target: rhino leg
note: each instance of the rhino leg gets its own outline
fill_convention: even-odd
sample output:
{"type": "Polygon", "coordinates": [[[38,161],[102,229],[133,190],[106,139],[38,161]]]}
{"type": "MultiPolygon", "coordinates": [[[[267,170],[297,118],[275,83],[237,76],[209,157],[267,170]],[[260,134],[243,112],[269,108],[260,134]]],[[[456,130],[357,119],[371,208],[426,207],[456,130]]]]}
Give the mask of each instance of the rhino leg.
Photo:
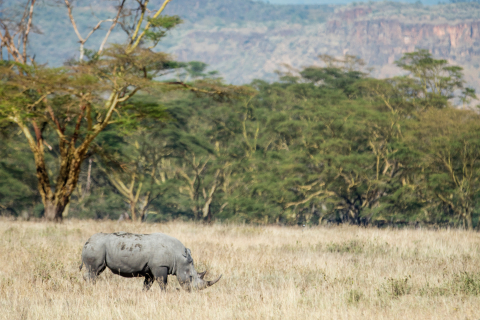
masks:
{"type": "Polygon", "coordinates": [[[84,280],[88,282],[90,282],[94,284],[96,281],[97,276],[101,274],[104,270],[105,270],[106,266],[105,260],[101,262],[96,263],[92,264],[89,264],[85,263],[87,271],[83,276],[84,280]]]}
{"type": "Polygon", "coordinates": [[[155,280],[156,279],[152,276],[154,275],[146,275],[145,278],[144,282],[143,291],[148,291],[151,287],[155,280]]]}
{"type": "Polygon", "coordinates": [[[157,267],[152,269],[152,273],[155,279],[157,280],[162,291],[166,291],[168,272],[168,268],[166,267],[157,267]]]}

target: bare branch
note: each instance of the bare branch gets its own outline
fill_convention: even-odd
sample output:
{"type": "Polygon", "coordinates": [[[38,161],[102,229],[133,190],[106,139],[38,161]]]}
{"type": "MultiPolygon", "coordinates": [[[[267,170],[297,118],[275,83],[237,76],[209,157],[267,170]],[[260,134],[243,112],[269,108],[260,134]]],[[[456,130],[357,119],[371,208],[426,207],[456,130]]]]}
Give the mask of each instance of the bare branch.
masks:
{"type": "Polygon", "coordinates": [[[100,47],[98,52],[100,53],[102,52],[104,47],[111,32],[113,30],[117,23],[124,6],[125,2],[125,0],[122,0],[122,2],[119,7],[118,10],[116,18],[113,20],[112,24],[109,29],[100,47]]]}
{"type": "Polygon", "coordinates": [[[7,50],[15,61],[15,62],[20,63],[22,63],[21,58],[21,56],[19,52],[15,46],[14,39],[15,38],[10,35],[8,28],[9,27],[0,21],[0,23],[1,27],[5,30],[5,34],[3,36],[1,32],[0,33],[0,39],[3,44],[7,47],[7,50]]]}
{"type": "Polygon", "coordinates": [[[102,20],[97,23],[97,24],[89,33],[85,38],[83,41],[84,44],[92,34],[98,29],[99,29],[102,23],[106,22],[115,21],[112,19],[104,19],[106,20],[102,20]]]}
{"type": "Polygon", "coordinates": [[[71,5],[68,0],[64,0],[67,8],[69,17],[72,24],[75,32],[81,43],[83,42],[84,44],[84,40],[79,32],[73,16],[72,11],[71,5]]]}
{"type": "Polygon", "coordinates": [[[89,32],[85,38],[82,37],[79,31],[72,13],[72,6],[68,0],[64,0],[67,8],[69,17],[75,32],[76,33],[80,43],[80,55],[79,59],[83,61],[84,53],[84,45],[89,38],[94,32],[100,28],[101,24],[105,22],[112,21],[112,25],[107,33],[107,35],[101,45],[99,52],[101,52],[106,41],[111,31],[116,24],[118,20],[121,11],[124,5],[125,0],[123,0],[118,13],[115,19],[110,19],[100,20],[94,28],[89,32]]]}
{"type": "Polygon", "coordinates": [[[23,37],[23,63],[26,63],[27,61],[27,49],[26,49],[28,37],[29,33],[31,29],[33,14],[33,10],[36,0],[32,0],[30,6],[29,12],[29,16],[26,29],[24,34],[23,37]]]}

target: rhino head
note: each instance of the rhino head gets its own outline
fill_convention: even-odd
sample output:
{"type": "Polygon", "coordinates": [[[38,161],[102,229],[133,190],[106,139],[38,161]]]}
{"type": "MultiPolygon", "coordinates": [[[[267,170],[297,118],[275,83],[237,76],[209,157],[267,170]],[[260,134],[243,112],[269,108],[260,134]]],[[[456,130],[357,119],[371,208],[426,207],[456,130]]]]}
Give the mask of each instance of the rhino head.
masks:
{"type": "Polygon", "coordinates": [[[186,249],[184,256],[185,260],[180,262],[177,266],[176,276],[182,288],[188,291],[195,290],[201,290],[213,285],[219,281],[222,276],[221,274],[217,279],[210,281],[204,279],[207,271],[197,273],[194,267],[194,263],[190,253],[190,249],[186,249]]]}

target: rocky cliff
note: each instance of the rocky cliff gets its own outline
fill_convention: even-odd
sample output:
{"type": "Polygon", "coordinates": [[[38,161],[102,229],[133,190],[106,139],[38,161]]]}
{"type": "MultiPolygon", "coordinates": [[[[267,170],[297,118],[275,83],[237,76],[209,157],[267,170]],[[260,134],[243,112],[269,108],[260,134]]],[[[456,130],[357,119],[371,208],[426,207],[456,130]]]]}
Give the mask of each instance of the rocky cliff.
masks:
{"type": "Polygon", "coordinates": [[[331,37],[343,39],[346,44],[344,49],[353,54],[363,54],[364,59],[371,65],[380,66],[393,63],[402,53],[412,51],[416,48],[422,48],[429,49],[435,56],[445,58],[463,64],[473,61],[480,55],[480,20],[474,19],[459,21],[441,21],[445,19],[432,20],[430,16],[424,16],[414,22],[398,17],[384,17],[378,18],[372,15],[370,10],[363,8],[356,8],[352,10],[340,11],[336,16],[327,22],[326,32],[331,37]]]}
{"type": "Polygon", "coordinates": [[[356,55],[364,59],[370,67],[374,67],[373,74],[381,77],[397,75],[399,71],[394,65],[394,61],[400,58],[402,54],[420,48],[429,49],[436,57],[446,59],[465,68],[466,78],[470,85],[480,90],[479,74],[480,52],[480,5],[471,3],[428,6],[388,3],[335,7],[324,21],[307,21],[303,23],[274,21],[235,23],[209,26],[191,21],[191,25],[181,28],[169,38],[164,48],[182,60],[201,60],[219,70],[229,82],[240,83],[248,82],[254,78],[275,79],[275,70],[281,69],[283,64],[300,67],[319,63],[317,56],[322,53],[337,56],[347,54],[356,55]]]}

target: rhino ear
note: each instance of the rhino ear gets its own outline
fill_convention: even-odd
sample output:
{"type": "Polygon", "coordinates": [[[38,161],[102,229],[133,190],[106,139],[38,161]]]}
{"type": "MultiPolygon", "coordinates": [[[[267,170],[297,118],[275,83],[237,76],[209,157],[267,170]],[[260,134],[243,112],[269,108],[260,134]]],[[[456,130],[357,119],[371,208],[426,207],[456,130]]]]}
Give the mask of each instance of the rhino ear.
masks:
{"type": "Polygon", "coordinates": [[[193,262],[193,260],[191,256],[191,253],[190,249],[186,248],[185,249],[185,253],[183,255],[187,260],[188,263],[193,262]]]}

